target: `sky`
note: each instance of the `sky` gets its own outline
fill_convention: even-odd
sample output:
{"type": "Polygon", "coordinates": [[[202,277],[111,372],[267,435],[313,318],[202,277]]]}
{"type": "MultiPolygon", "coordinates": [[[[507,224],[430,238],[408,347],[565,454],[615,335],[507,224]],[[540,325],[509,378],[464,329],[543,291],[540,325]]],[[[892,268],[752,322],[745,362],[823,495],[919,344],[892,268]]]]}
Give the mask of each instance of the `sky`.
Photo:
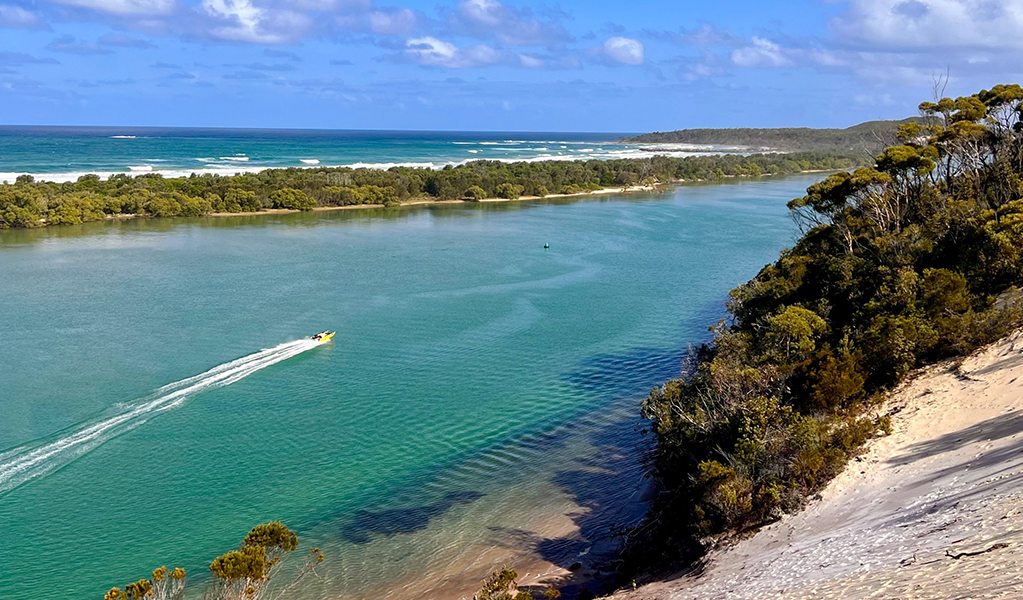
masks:
{"type": "Polygon", "coordinates": [[[932,99],[936,81],[947,79],[946,96],[967,95],[1000,83],[1023,82],[1023,0],[796,0],[788,2],[743,1],[471,0],[295,0],[0,0],[0,124],[264,127],[342,129],[641,132],[694,127],[792,126],[845,127],[865,120],[911,116],[920,102],[932,99]]]}

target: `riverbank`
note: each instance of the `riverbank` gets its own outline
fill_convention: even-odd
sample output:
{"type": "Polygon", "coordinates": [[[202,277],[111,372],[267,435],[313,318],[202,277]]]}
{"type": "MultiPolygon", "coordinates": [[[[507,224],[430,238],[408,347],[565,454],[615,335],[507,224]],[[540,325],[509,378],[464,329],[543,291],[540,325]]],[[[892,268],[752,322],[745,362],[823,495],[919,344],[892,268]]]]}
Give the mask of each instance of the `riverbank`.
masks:
{"type": "Polygon", "coordinates": [[[686,576],[613,595],[619,600],[751,598],[811,598],[848,599],[872,597],[933,599],[957,597],[988,598],[1015,598],[1023,581],[1023,512],[1019,508],[1023,495],[1023,352],[1023,332],[1019,332],[960,361],[948,361],[921,371],[895,394],[885,409],[892,417],[892,434],[875,440],[804,511],[781,520],[731,548],[711,552],[699,577],[686,576]]]}
{"type": "MultiPolygon", "coordinates": [[[[319,206],[312,208],[310,212],[326,212],[344,210],[375,209],[409,207],[422,207],[440,205],[461,205],[477,203],[498,203],[519,202],[614,194],[624,194],[638,192],[650,192],[669,184],[654,184],[643,186],[610,187],[592,191],[569,194],[552,194],[544,196],[522,196],[515,198],[499,198],[495,197],[482,199],[475,202],[457,199],[444,200],[420,198],[390,206],[382,204],[361,204],[341,206],[319,206]]],[[[247,212],[217,212],[206,215],[212,217],[228,217],[281,214],[292,214],[304,211],[289,209],[266,209],[261,211],[247,212]]],[[[124,215],[119,218],[133,218],[145,215],[124,215]]]]}

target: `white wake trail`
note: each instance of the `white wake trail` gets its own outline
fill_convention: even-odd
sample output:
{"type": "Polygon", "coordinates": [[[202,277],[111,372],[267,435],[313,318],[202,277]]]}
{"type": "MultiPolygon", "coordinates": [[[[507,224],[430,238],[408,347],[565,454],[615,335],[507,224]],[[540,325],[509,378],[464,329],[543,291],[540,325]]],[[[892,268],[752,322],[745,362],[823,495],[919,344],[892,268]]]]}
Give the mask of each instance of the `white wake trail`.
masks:
{"type": "Polygon", "coordinates": [[[151,416],[180,406],[199,393],[232,384],[257,371],[300,354],[321,344],[317,340],[304,339],[278,345],[218,366],[203,373],[159,388],[154,394],[131,403],[119,405],[114,414],[86,423],[71,431],[60,434],[55,439],[27,444],[0,454],[0,496],[31,480],[44,475],[69,463],[103,443],[146,422],[151,416]]]}

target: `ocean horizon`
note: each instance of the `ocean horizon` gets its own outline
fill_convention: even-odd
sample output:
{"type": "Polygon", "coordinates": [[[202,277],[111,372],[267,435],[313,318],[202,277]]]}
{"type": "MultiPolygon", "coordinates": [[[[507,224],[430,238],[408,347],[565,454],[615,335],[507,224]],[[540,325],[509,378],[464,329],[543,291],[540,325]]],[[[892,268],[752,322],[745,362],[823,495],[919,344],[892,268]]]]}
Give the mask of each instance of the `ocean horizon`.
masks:
{"type": "Polygon", "coordinates": [[[362,167],[367,168],[420,167],[437,169],[480,160],[511,162],[555,160],[592,160],[642,158],[655,155],[678,156],[708,155],[742,151],[734,147],[679,144],[630,144],[622,141],[628,133],[588,132],[425,131],[369,130],[69,126],[0,126],[0,181],[12,182],[20,175],[31,175],[38,180],[58,182],[74,181],[89,173],[105,178],[118,174],[137,175],[156,173],[166,177],[212,174],[225,175],[258,172],[269,168],[362,167]]]}

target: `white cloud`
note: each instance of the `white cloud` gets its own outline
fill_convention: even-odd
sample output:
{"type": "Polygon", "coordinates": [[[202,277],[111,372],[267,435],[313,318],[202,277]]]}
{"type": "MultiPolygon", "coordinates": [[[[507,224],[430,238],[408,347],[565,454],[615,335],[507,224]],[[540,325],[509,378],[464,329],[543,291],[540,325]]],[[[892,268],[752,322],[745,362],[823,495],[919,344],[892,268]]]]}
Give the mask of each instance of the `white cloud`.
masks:
{"type": "MultiPolygon", "coordinates": [[[[581,67],[580,63],[576,57],[571,55],[548,55],[526,54],[518,54],[514,56],[520,67],[531,69],[577,69],[581,67]]],[[[509,62],[514,65],[514,60],[509,62]]]]}
{"type": "Polygon", "coordinates": [[[464,17],[470,21],[489,26],[495,26],[500,24],[506,17],[506,12],[504,6],[495,0],[463,0],[459,5],[458,10],[464,17]]]}
{"type": "Polygon", "coordinates": [[[541,69],[547,66],[545,61],[540,58],[532,56],[519,54],[518,56],[521,66],[525,68],[536,69],[541,69]]]}
{"type": "Polygon", "coordinates": [[[202,5],[208,15],[222,23],[212,27],[209,33],[215,37],[229,41],[269,44],[281,44],[296,41],[311,24],[311,20],[307,15],[287,10],[273,10],[254,6],[250,0],[203,0],[202,5]]]}
{"type": "Polygon", "coordinates": [[[601,48],[603,55],[610,60],[627,65],[640,65],[645,61],[644,48],[643,44],[637,40],[618,36],[607,39],[601,48]]]}
{"type": "Polygon", "coordinates": [[[792,60],[785,55],[785,51],[777,44],[763,38],[753,37],[749,46],[732,50],[731,59],[736,66],[745,67],[779,67],[793,65],[792,60]]]}
{"type": "Polygon", "coordinates": [[[1018,49],[1023,48],[1023,0],[852,0],[849,10],[834,19],[830,26],[840,39],[862,43],[877,49],[914,49],[964,47],[1003,50],[1007,47],[1018,49]]]}
{"type": "Polygon", "coordinates": [[[38,15],[18,6],[8,5],[0,5],[0,28],[39,29],[43,29],[47,28],[46,23],[38,15]]]}
{"type": "Polygon", "coordinates": [[[448,32],[454,35],[465,35],[485,39],[494,39],[504,46],[543,46],[550,47],[559,46],[572,39],[571,35],[557,22],[543,22],[535,18],[528,8],[510,8],[495,0],[461,0],[454,11],[448,12],[448,32]]]}
{"type": "Polygon", "coordinates": [[[427,66],[442,66],[452,68],[472,68],[490,65],[502,62],[503,58],[501,53],[486,45],[480,45],[464,48],[459,48],[453,44],[430,37],[408,39],[406,51],[402,54],[408,59],[415,63],[427,66]]]}
{"type": "Polygon", "coordinates": [[[381,11],[372,12],[368,15],[371,31],[380,34],[394,34],[405,35],[413,31],[417,23],[417,17],[412,11],[407,8],[389,12],[381,11]]]}
{"type": "Polygon", "coordinates": [[[166,15],[174,12],[176,5],[176,0],[51,0],[55,3],[70,6],[84,8],[121,16],[147,16],[166,15]]]}

